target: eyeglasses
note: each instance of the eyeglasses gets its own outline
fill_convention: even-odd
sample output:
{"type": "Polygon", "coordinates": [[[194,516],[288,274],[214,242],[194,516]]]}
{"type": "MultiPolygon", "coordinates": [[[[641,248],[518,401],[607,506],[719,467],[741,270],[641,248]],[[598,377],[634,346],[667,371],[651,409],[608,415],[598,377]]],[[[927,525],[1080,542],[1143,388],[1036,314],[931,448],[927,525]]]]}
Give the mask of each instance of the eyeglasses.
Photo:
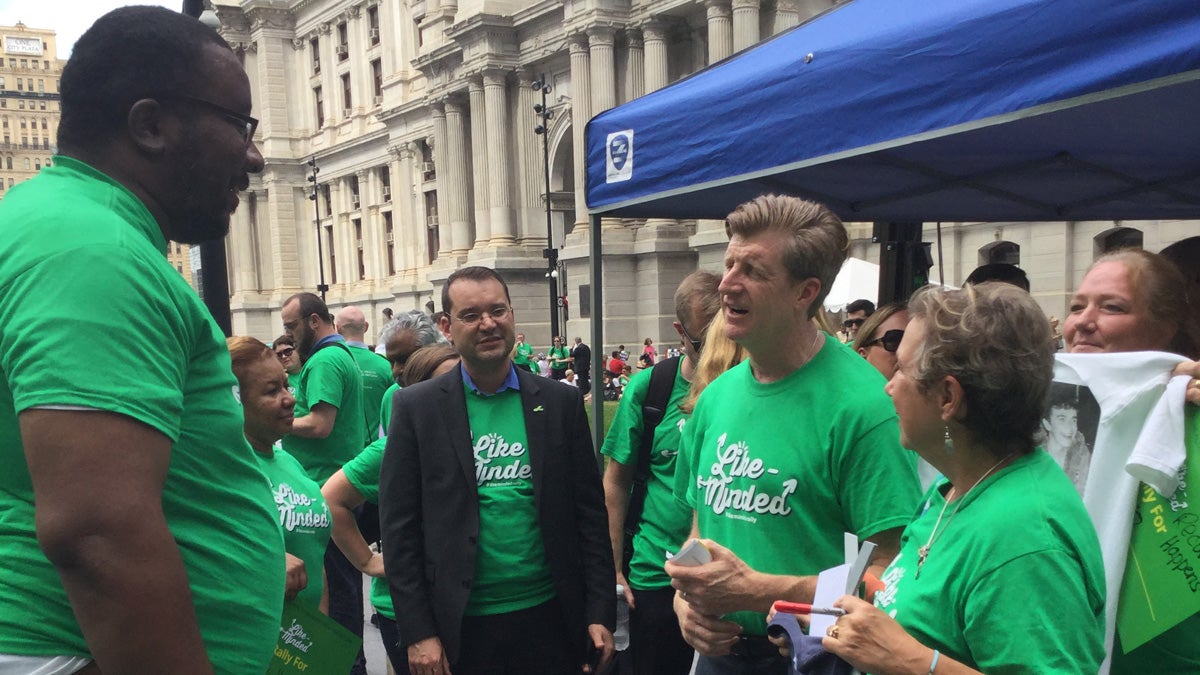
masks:
{"type": "Polygon", "coordinates": [[[501,321],[510,313],[512,308],[506,305],[496,305],[483,312],[479,312],[467,311],[454,316],[454,319],[466,326],[472,326],[479,323],[486,316],[491,317],[493,321],[501,321]]]}
{"type": "Polygon", "coordinates": [[[280,359],[290,357],[294,354],[295,349],[292,347],[287,347],[277,351],[275,353],[280,359]]]}
{"type": "Polygon", "coordinates": [[[184,101],[208,108],[223,116],[237,128],[244,141],[249,143],[253,137],[259,122],[256,118],[235,111],[213,102],[198,98],[180,94],[159,97],[163,100],[173,100],[184,101]]]}
{"type": "Polygon", "coordinates": [[[865,321],[865,318],[854,318],[852,319],[846,319],[842,324],[844,328],[856,327],[857,328],[862,326],[865,321]]]}
{"type": "Polygon", "coordinates": [[[690,343],[697,355],[701,353],[702,341],[691,338],[682,322],[678,323],[680,333],[685,340],[690,343]]]}
{"type": "Polygon", "coordinates": [[[904,335],[904,330],[900,329],[893,329],[886,332],[881,336],[864,344],[863,347],[869,347],[878,344],[882,346],[888,352],[896,352],[901,341],[904,335]]]}

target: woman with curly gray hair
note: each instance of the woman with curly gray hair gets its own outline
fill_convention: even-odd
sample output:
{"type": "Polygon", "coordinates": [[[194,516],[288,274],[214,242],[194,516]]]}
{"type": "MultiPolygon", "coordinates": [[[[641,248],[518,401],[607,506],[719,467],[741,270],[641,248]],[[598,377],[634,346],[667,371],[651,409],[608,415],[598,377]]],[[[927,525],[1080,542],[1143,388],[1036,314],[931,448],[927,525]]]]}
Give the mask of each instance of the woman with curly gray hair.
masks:
{"type": "Polygon", "coordinates": [[[886,387],[899,415],[901,442],[945,474],[927,492],[912,523],[903,532],[900,552],[884,573],[885,590],[876,595],[874,606],[849,595],[834,603],[846,611],[829,630],[822,645],[863,671],[874,673],[1095,673],[1104,655],[1104,575],[1097,536],[1077,492],[1057,464],[1033,441],[1052,374],[1054,349],[1048,321],[1028,293],[1007,284],[987,283],[958,290],[924,288],[909,302],[910,319],[897,353],[897,371],[886,387]]]}

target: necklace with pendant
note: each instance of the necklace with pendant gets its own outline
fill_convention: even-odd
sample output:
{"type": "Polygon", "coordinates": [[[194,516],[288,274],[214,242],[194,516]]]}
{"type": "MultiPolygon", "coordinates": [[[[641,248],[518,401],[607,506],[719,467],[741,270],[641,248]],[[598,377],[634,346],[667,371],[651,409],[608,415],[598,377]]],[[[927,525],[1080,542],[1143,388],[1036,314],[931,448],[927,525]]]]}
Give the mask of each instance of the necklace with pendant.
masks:
{"type": "MultiPolygon", "coordinates": [[[[946,496],[946,501],[941,510],[929,537],[926,543],[918,548],[917,552],[918,556],[917,568],[913,578],[919,578],[920,571],[929,554],[931,546],[937,539],[943,530],[938,530],[942,520],[957,488],[953,486],[946,496]]],[[[1017,453],[1014,452],[1003,458],[984,473],[956,502],[955,508],[946,520],[946,527],[948,528],[966,496],[985,479],[1017,453]]]]}

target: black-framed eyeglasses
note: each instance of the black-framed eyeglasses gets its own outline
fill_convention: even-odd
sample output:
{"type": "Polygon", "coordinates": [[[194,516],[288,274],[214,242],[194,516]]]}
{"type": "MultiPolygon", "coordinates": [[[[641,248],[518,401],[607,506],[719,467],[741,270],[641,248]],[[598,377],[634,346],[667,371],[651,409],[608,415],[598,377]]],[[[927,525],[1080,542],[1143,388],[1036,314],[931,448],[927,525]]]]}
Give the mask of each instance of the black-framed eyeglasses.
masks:
{"type": "Polygon", "coordinates": [[[842,324],[844,328],[848,328],[852,327],[858,328],[862,326],[865,321],[865,318],[852,318],[844,320],[842,324]]]}
{"type": "Polygon", "coordinates": [[[253,137],[259,122],[256,118],[233,110],[219,104],[200,98],[179,94],[160,97],[161,100],[174,100],[183,101],[206,107],[224,117],[238,129],[244,141],[249,143],[253,137]]]}
{"type": "Polygon", "coordinates": [[[688,333],[686,328],[681,321],[679,323],[679,329],[682,336],[686,341],[690,343],[697,355],[701,353],[702,341],[692,338],[688,333]]]}
{"type": "Polygon", "coordinates": [[[864,344],[864,347],[869,347],[878,344],[882,346],[888,352],[896,352],[904,335],[904,330],[900,329],[894,329],[885,332],[883,335],[864,344]]]}
{"type": "Polygon", "coordinates": [[[506,317],[511,311],[511,307],[507,305],[496,305],[483,312],[468,311],[458,314],[453,318],[466,326],[471,326],[477,324],[483,319],[485,315],[490,317],[495,321],[500,321],[506,317]]]}

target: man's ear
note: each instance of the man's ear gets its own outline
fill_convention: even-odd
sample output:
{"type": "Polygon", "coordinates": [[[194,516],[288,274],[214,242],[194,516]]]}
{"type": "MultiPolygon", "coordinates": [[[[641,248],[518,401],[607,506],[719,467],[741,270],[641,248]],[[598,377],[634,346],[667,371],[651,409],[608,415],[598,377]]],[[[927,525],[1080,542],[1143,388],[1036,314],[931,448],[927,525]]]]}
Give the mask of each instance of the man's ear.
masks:
{"type": "Polygon", "coordinates": [[[140,99],[132,105],[127,115],[127,128],[129,136],[139,150],[151,154],[161,154],[165,149],[166,144],[162,129],[163,113],[162,105],[154,99],[140,99]]]}
{"type": "Polygon", "coordinates": [[[821,290],[821,281],[815,277],[808,277],[800,282],[796,298],[798,306],[802,306],[807,310],[815,301],[821,290]]]}

